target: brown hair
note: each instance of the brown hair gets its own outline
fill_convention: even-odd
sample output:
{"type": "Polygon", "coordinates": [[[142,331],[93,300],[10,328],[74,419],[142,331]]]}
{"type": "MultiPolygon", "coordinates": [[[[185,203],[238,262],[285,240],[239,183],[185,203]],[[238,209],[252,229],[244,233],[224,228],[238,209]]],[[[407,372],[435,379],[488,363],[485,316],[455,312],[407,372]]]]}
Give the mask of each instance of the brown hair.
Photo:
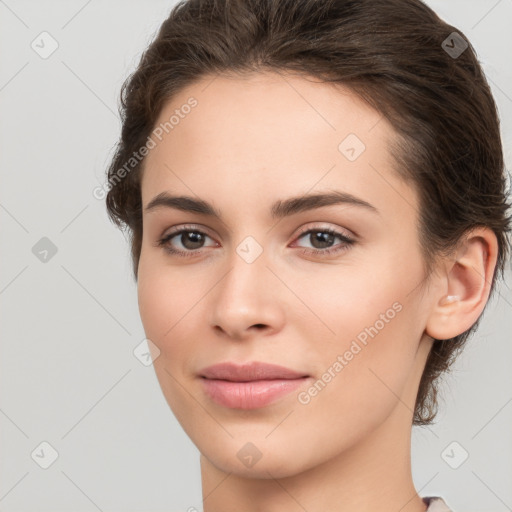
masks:
{"type": "MultiPolygon", "coordinates": [[[[428,276],[437,255],[450,254],[464,233],[476,226],[488,226],[496,234],[499,248],[498,259],[492,282],[492,295],[498,273],[502,275],[510,244],[508,237],[510,226],[498,114],[490,89],[472,46],[462,33],[443,21],[419,0],[191,0],[178,2],[142,56],[138,67],[124,83],[121,92],[122,134],[108,171],[109,190],[106,199],[108,214],[117,225],[129,229],[134,276],[136,280],[142,240],[142,218],[140,180],[144,160],[135,162],[131,170],[121,181],[119,171],[146,142],[164,105],[180,90],[209,74],[240,74],[262,71],[285,71],[347,86],[388,119],[397,133],[394,155],[398,174],[417,188],[420,198],[420,240],[428,276]]],[[[438,411],[436,379],[449,368],[481,318],[468,330],[453,339],[436,340],[429,355],[419,387],[414,414],[414,425],[431,424],[438,411]]]]}

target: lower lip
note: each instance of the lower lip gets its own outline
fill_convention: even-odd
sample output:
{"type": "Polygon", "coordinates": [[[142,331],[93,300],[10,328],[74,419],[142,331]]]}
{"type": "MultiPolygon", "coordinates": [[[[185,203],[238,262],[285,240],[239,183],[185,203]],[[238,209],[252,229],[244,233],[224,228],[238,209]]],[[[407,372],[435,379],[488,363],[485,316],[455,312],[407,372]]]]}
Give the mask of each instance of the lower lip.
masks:
{"type": "Polygon", "coordinates": [[[210,379],[202,378],[203,384],[205,391],[213,401],[220,405],[230,408],[249,409],[254,409],[263,407],[275,401],[279,398],[294,391],[306,381],[308,377],[293,379],[264,380],[245,382],[235,382],[223,380],[210,379]]]}

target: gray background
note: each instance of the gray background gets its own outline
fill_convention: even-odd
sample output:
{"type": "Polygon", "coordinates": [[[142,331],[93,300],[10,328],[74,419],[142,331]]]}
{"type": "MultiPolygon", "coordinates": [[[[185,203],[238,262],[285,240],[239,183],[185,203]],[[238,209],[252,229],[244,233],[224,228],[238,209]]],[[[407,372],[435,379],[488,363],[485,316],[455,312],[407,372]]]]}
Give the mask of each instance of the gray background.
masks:
{"type": "MultiPolygon", "coordinates": [[[[186,511],[190,506],[202,511],[199,454],[167,406],[151,366],[145,366],[132,353],[145,337],[138,313],[135,283],[132,278],[127,240],[107,219],[104,202],[93,197],[93,189],[104,184],[104,172],[121,129],[116,107],[120,86],[174,3],[170,1],[54,1],[0,0],[0,142],[1,181],[0,194],[1,237],[0,298],[2,308],[0,429],[1,433],[0,511],[186,511]],[[45,60],[30,46],[46,30],[60,46],[45,60]],[[43,263],[34,253],[45,236],[58,250],[43,263]],[[39,465],[50,462],[51,450],[40,443],[47,442],[58,452],[58,458],[45,470],[39,465]]],[[[413,477],[420,496],[441,495],[456,512],[503,512],[512,509],[512,374],[509,370],[512,357],[512,299],[510,265],[506,280],[489,306],[477,335],[473,337],[443,388],[444,401],[435,427],[413,429],[413,477]],[[463,459],[466,451],[470,457],[456,469],[463,459]]],[[[462,30],[474,45],[488,77],[500,112],[508,168],[512,168],[512,1],[429,0],[428,4],[442,17],[462,30]]],[[[45,39],[44,49],[51,48],[51,39],[45,39]]]]}

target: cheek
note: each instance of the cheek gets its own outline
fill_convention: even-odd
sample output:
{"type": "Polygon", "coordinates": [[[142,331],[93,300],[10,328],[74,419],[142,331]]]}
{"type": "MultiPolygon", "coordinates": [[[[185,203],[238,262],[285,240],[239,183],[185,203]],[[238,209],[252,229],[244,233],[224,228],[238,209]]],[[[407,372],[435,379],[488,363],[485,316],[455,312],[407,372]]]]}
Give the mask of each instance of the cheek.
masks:
{"type": "Polygon", "coordinates": [[[384,421],[396,407],[400,407],[399,398],[403,399],[414,364],[416,341],[410,334],[408,311],[404,308],[385,323],[367,310],[365,320],[360,312],[357,321],[345,314],[342,320],[346,328],[339,324],[339,335],[334,343],[325,344],[321,353],[317,354],[317,360],[322,361],[317,367],[316,380],[301,398],[301,406],[306,416],[310,410],[311,420],[322,425],[328,425],[333,432],[344,432],[348,439],[362,436],[374,429],[384,421]]]}
{"type": "Polygon", "coordinates": [[[141,260],[139,267],[137,295],[140,315],[147,337],[158,345],[163,333],[165,332],[165,320],[169,321],[168,314],[164,314],[165,310],[169,311],[168,307],[169,295],[165,291],[166,287],[156,277],[156,269],[152,269],[144,265],[141,260]]]}
{"type": "Polygon", "coordinates": [[[186,366],[190,359],[190,354],[198,350],[197,345],[203,337],[197,335],[197,330],[205,327],[198,320],[205,317],[201,313],[200,309],[204,304],[204,299],[209,287],[199,275],[193,276],[179,268],[170,269],[157,262],[141,258],[137,291],[140,316],[146,336],[160,349],[160,356],[155,362],[155,370],[162,366],[173,372],[187,373],[191,370],[186,366]]]}
{"type": "Polygon", "coordinates": [[[155,262],[141,256],[139,266],[137,291],[140,316],[147,337],[153,341],[161,351],[165,351],[165,349],[179,325],[179,319],[185,315],[186,311],[185,305],[189,300],[188,294],[190,289],[179,285],[179,279],[172,279],[169,273],[155,262]]]}
{"type": "Polygon", "coordinates": [[[197,300],[186,286],[181,286],[158,266],[141,259],[137,291],[140,316],[146,336],[158,347],[159,353],[153,363],[153,367],[166,401],[182,425],[190,405],[186,394],[179,383],[183,378],[184,371],[189,369],[184,366],[189,359],[190,351],[195,349],[188,343],[183,343],[179,340],[191,339],[183,329],[187,329],[187,312],[197,300]]]}
{"type": "MultiPolygon", "coordinates": [[[[313,358],[319,363],[315,365],[317,378],[320,378],[318,398],[311,398],[325,405],[326,411],[332,403],[340,410],[380,416],[393,405],[402,394],[415,364],[416,351],[422,330],[418,309],[411,291],[420,280],[422,271],[420,264],[410,267],[397,278],[397,270],[400,266],[400,261],[393,265],[381,260],[381,268],[371,267],[371,273],[345,273],[342,278],[336,277],[334,272],[329,281],[328,293],[319,293],[319,280],[314,289],[309,288],[308,304],[334,333],[323,335],[321,344],[313,358]]],[[[307,337],[312,340],[316,331],[318,341],[319,322],[310,315],[311,320],[303,324],[308,331],[307,337]]]]}

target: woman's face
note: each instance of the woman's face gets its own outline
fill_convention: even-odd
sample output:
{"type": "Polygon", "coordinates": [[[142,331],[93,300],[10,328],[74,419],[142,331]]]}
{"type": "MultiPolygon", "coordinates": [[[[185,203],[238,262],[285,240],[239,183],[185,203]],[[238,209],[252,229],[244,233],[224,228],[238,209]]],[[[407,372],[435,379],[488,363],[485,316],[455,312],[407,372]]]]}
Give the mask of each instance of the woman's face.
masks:
{"type": "Polygon", "coordinates": [[[429,306],[418,236],[418,199],[415,191],[393,172],[394,162],[387,146],[394,133],[388,122],[348,90],[289,76],[266,73],[243,78],[209,77],[183,90],[165,106],[156,125],[142,180],[143,238],[138,275],[138,301],[146,335],[160,351],[153,364],[167,402],[187,434],[209,461],[224,471],[263,477],[283,477],[308,469],[367,442],[384,425],[404,425],[410,430],[417,387],[432,340],[424,332],[429,306]],[[273,395],[267,389],[285,389],[286,383],[227,384],[202,377],[204,367],[224,362],[243,364],[255,361],[280,365],[308,377],[291,381],[285,394],[273,395]],[[164,203],[145,209],[158,194],[190,199],[164,203]],[[210,205],[220,218],[196,206],[195,201],[210,205]],[[330,199],[312,199],[325,193],[330,199]]]}

